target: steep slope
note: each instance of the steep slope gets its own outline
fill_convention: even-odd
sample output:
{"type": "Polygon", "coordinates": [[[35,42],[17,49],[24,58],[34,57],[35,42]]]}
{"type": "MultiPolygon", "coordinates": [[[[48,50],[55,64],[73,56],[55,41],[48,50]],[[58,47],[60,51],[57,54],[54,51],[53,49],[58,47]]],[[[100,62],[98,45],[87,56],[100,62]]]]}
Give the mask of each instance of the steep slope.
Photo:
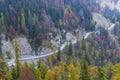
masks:
{"type": "Polygon", "coordinates": [[[100,4],[101,7],[103,8],[107,7],[112,10],[117,9],[119,11],[120,11],[120,7],[119,3],[120,5],[120,0],[97,0],[97,3],[100,4]]]}
{"type": "Polygon", "coordinates": [[[111,25],[110,20],[109,22],[106,18],[101,15],[97,13],[93,13],[93,17],[94,21],[98,24],[96,24],[96,28],[100,27],[101,26],[105,28],[106,29],[108,29],[110,26],[111,25]]]}

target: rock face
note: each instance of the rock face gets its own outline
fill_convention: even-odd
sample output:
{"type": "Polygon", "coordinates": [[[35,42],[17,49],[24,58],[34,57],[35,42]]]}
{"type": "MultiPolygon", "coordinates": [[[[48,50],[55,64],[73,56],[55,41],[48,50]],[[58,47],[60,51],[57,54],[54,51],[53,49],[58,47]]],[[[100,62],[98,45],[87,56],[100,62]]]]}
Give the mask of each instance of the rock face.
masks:
{"type": "Polygon", "coordinates": [[[40,55],[52,53],[52,50],[50,48],[44,47],[40,50],[38,48],[38,55],[40,55]]]}
{"type": "Polygon", "coordinates": [[[56,48],[60,46],[59,45],[56,41],[52,40],[50,41],[52,45],[56,47],[56,48]]]}
{"type": "Polygon", "coordinates": [[[105,28],[106,29],[107,29],[111,26],[111,22],[109,21],[104,17],[100,14],[96,13],[91,14],[93,15],[93,17],[94,21],[98,24],[96,24],[96,28],[100,27],[101,26],[105,28]]]}
{"type": "Polygon", "coordinates": [[[1,34],[0,37],[0,41],[5,40],[6,40],[5,36],[6,38],[5,34],[1,34]]]}
{"type": "MultiPolygon", "coordinates": [[[[14,39],[12,43],[9,39],[8,41],[4,40],[0,41],[2,42],[2,46],[1,47],[2,53],[4,56],[4,57],[6,60],[15,58],[15,52],[14,43],[14,39]]],[[[32,49],[30,45],[25,37],[21,37],[17,38],[17,39],[19,43],[20,52],[20,56],[29,55],[33,54],[32,53],[32,49]]]]}
{"type": "Polygon", "coordinates": [[[120,0],[96,0],[97,3],[100,4],[101,7],[103,8],[108,7],[112,10],[117,9],[119,11],[120,11],[120,7],[119,3],[120,5],[120,0]]]}
{"type": "Polygon", "coordinates": [[[18,38],[18,39],[20,51],[20,55],[22,56],[27,55],[31,55],[32,53],[32,49],[30,45],[25,37],[22,37],[18,38]]]}
{"type": "Polygon", "coordinates": [[[8,41],[3,40],[1,41],[2,43],[1,49],[4,56],[4,59],[8,59],[15,58],[15,52],[12,42],[11,43],[9,39],[8,41]]]}
{"type": "Polygon", "coordinates": [[[66,34],[66,40],[69,41],[73,39],[75,37],[69,32],[67,33],[66,34]]]}

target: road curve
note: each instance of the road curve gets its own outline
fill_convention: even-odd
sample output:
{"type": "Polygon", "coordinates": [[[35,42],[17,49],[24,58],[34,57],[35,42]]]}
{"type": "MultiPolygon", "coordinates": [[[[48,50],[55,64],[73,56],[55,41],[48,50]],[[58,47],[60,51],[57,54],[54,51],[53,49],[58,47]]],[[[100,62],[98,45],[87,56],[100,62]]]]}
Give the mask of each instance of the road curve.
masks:
{"type": "MultiPolygon", "coordinates": [[[[25,58],[20,58],[20,61],[31,60],[41,58],[47,57],[55,53],[53,52],[50,53],[38,56],[27,57],[25,58]]],[[[15,60],[17,59],[13,59],[7,62],[8,66],[16,65],[15,64],[15,60]]],[[[61,45],[60,50],[61,51],[66,47],[67,43],[68,42],[63,42],[65,43],[61,45]]],[[[56,54],[58,51],[59,50],[56,50],[56,54]]],[[[75,42],[75,41],[74,40],[74,42],[75,42]]]]}
{"type": "MultiPolygon", "coordinates": [[[[47,57],[55,53],[53,52],[50,53],[38,56],[27,57],[25,58],[20,58],[20,61],[31,60],[41,58],[47,57]]],[[[14,59],[10,60],[8,63],[7,61],[8,66],[16,65],[15,64],[15,60],[17,59],[14,59]]],[[[61,52],[66,46],[67,45],[70,43],[67,44],[67,42],[65,42],[61,45],[60,50],[61,52]]],[[[94,32],[87,32],[84,36],[85,39],[87,39],[90,34],[94,32]]],[[[110,33],[113,28],[114,28],[115,24],[112,24],[108,29],[108,30],[110,33]]],[[[77,39],[73,39],[75,40],[72,40],[72,44],[73,44],[77,43],[77,39]]],[[[56,52],[57,54],[58,50],[56,50],[56,52]]]]}

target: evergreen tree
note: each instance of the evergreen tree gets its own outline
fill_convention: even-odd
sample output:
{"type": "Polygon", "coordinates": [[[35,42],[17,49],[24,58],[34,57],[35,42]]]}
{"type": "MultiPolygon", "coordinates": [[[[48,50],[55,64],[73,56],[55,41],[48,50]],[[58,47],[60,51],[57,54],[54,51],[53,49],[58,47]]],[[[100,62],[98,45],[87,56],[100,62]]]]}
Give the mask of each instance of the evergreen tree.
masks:
{"type": "Polygon", "coordinates": [[[38,24],[39,20],[38,22],[38,17],[35,13],[34,16],[34,24],[33,22],[34,26],[38,27],[38,24]]]}
{"type": "Polygon", "coordinates": [[[5,20],[4,15],[5,14],[1,13],[1,17],[0,28],[0,34],[4,32],[6,32],[5,20]]]}
{"type": "Polygon", "coordinates": [[[35,63],[33,61],[32,64],[29,65],[29,69],[35,74],[36,72],[35,63]]]}
{"type": "Polygon", "coordinates": [[[73,50],[72,44],[71,40],[69,46],[68,51],[68,55],[71,56],[72,56],[73,50]]]}
{"type": "Polygon", "coordinates": [[[107,77],[102,67],[98,67],[98,80],[107,80],[107,77]]]}
{"type": "Polygon", "coordinates": [[[28,23],[28,24],[31,30],[31,26],[33,25],[32,15],[30,10],[28,13],[28,21],[27,19],[28,23]]]}
{"type": "Polygon", "coordinates": [[[88,68],[88,64],[86,60],[85,56],[83,56],[82,60],[81,73],[82,80],[90,80],[90,76],[88,68]]]}
{"type": "Polygon", "coordinates": [[[0,58],[3,58],[1,47],[2,46],[1,43],[1,39],[0,42],[0,58]]]}
{"type": "Polygon", "coordinates": [[[2,74],[6,74],[8,69],[6,62],[2,59],[0,59],[0,72],[2,72],[2,74]]]}
{"type": "Polygon", "coordinates": [[[61,52],[59,47],[58,50],[57,57],[58,61],[61,61],[61,52]]]}
{"type": "Polygon", "coordinates": [[[12,80],[17,80],[18,76],[17,75],[16,68],[14,66],[12,69],[12,74],[11,72],[12,78],[12,80]]]}
{"type": "Polygon", "coordinates": [[[27,62],[24,62],[23,67],[25,69],[29,68],[29,66],[27,62]]]}

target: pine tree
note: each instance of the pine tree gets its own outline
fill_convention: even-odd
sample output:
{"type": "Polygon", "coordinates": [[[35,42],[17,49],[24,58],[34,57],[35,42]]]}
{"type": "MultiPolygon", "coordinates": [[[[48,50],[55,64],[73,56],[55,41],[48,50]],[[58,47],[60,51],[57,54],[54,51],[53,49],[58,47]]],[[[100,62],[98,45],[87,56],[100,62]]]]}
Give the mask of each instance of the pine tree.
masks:
{"type": "Polygon", "coordinates": [[[61,61],[61,52],[59,47],[58,50],[57,57],[58,61],[61,61]]]}
{"type": "Polygon", "coordinates": [[[28,24],[31,30],[31,27],[33,24],[31,11],[29,11],[28,14],[28,24]]]}
{"type": "Polygon", "coordinates": [[[70,41],[68,52],[68,55],[71,56],[72,56],[73,51],[72,42],[70,41]]]}
{"type": "Polygon", "coordinates": [[[98,67],[98,80],[107,80],[107,77],[102,67],[98,67]]]}
{"type": "Polygon", "coordinates": [[[2,72],[2,74],[6,74],[8,69],[6,62],[2,59],[0,59],[0,72],[2,72]]]}
{"type": "Polygon", "coordinates": [[[35,13],[34,16],[34,24],[33,22],[34,26],[38,27],[38,24],[39,20],[38,22],[38,17],[35,13]]]}
{"type": "Polygon", "coordinates": [[[0,34],[4,32],[6,32],[5,20],[4,15],[5,14],[1,13],[1,17],[0,30],[0,34]]]}
{"type": "Polygon", "coordinates": [[[32,64],[29,65],[29,69],[35,74],[36,72],[35,63],[33,61],[32,64]]]}
{"type": "Polygon", "coordinates": [[[17,80],[18,76],[17,75],[16,68],[14,66],[12,69],[12,74],[11,72],[12,78],[12,80],[17,80]]]}
{"type": "Polygon", "coordinates": [[[3,58],[1,47],[2,43],[1,45],[1,39],[0,42],[0,58],[3,58]]]}
{"type": "Polygon", "coordinates": [[[24,62],[23,67],[25,69],[29,68],[29,66],[27,62],[24,62]]]}
{"type": "Polygon", "coordinates": [[[86,60],[85,56],[83,56],[82,60],[81,73],[82,80],[90,80],[90,76],[88,68],[88,64],[86,60]]]}

